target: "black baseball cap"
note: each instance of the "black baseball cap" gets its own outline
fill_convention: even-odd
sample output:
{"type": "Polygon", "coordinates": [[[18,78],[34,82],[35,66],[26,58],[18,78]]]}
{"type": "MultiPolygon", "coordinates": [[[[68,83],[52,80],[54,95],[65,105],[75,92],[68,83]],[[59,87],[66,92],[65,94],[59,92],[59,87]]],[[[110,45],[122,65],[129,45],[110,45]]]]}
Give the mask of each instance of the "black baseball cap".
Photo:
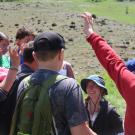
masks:
{"type": "Polygon", "coordinates": [[[59,34],[55,32],[49,31],[51,32],[44,32],[40,34],[35,38],[34,43],[34,50],[35,52],[42,51],[52,51],[59,50],[63,48],[65,49],[65,42],[63,37],[59,34]]]}

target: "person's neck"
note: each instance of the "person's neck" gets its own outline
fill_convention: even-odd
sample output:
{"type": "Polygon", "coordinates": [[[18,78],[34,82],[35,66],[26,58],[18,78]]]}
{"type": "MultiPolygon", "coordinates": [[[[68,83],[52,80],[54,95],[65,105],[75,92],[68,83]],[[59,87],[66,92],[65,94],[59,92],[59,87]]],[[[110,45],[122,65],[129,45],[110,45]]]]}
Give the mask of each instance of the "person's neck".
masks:
{"type": "Polygon", "coordinates": [[[100,102],[99,101],[95,102],[93,102],[90,100],[89,100],[88,104],[89,102],[88,107],[90,114],[92,114],[92,116],[95,112],[99,112],[100,108],[100,102]]]}
{"type": "Polygon", "coordinates": [[[24,62],[24,64],[28,66],[30,69],[34,71],[37,70],[37,65],[36,64],[32,62],[33,63],[24,62]]]}
{"type": "Polygon", "coordinates": [[[46,69],[56,71],[60,70],[59,66],[57,66],[59,65],[54,62],[40,62],[38,68],[39,69],[46,69]]]}

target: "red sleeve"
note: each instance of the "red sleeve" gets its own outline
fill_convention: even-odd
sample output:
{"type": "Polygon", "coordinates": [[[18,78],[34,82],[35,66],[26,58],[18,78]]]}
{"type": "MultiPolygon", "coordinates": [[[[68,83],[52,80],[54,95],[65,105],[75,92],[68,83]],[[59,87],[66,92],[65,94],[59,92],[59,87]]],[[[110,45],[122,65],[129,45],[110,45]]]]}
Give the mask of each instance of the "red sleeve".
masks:
{"type": "Polygon", "coordinates": [[[95,33],[93,33],[87,40],[92,46],[92,47],[94,50],[97,57],[102,65],[107,71],[110,76],[116,84],[121,94],[125,100],[126,100],[127,104],[133,105],[135,102],[135,75],[127,69],[123,61],[122,60],[114,51],[107,43],[104,39],[95,33]]]}

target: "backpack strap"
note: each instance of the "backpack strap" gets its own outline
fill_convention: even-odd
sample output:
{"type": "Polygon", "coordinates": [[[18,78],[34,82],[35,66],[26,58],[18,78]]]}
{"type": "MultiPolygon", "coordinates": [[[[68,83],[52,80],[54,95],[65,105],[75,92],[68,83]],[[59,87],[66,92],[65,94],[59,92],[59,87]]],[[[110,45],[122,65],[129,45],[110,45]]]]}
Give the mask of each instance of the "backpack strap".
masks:
{"type": "Polygon", "coordinates": [[[41,84],[39,85],[35,84],[37,85],[32,84],[32,83],[29,76],[24,79],[24,84],[25,82],[26,89],[21,95],[18,100],[13,118],[11,130],[10,135],[24,135],[24,133],[27,133],[33,135],[43,135],[41,134],[49,135],[52,127],[52,115],[51,111],[50,98],[48,92],[49,88],[54,84],[58,82],[67,78],[67,77],[60,75],[51,75],[48,79],[41,84]],[[34,107],[33,110],[29,110],[32,107],[25,108],[27,107],[23,106],[24,105],[25,105],[25,102],[30,95],[33,99],[37,100],[37,103],[35,100],[34,103],[29,105],[34,107]],[[33,116],[29,120],[25,117],[23,117],[25,112],[29,112],[29,114],[34,112],[33,116]],[[24,125],[24,121],[28,121],[28,123],[24,125]],[[24,108],[28,110],[23,110],[24,108]],[[22,121],[19,120],[22,119],[22,121]],[[19,130],[17,128],[18,126],[19,130]],[[29,124],[30,123],[32,124],[29,124]]]}
{"type": "Polygon", "coordinates": [[[66,77],[62,75],[52,75],[48,80],[43,83],[41,87],[42,87],[39,97],[40,97],[38,102],[36,106],[36,108],[34,114],[34,118],[32,131],[32,135],[50,135],[50,133],[52,130],[52,125],[53,121],[52,118],[52,114],[50,100],[49,91],[48,91],[54,84],[58,83],[63,80],[67,78],[68,77],[66,77]],[[40,109],[40,113],[39,111],[40,109]]]}

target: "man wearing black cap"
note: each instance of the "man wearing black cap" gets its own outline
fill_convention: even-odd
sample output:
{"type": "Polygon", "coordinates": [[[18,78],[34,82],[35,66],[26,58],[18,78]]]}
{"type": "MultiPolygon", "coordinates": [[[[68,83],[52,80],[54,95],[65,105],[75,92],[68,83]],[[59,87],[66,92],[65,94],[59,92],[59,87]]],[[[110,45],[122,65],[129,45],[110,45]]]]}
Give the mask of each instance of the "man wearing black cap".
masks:
{"type": "MultiPolygon", "coordinates": [[[[87,115],[83,101],[82,94],[81,90],[77,83],[73,78],[67,78],[61,80],[56,83],[55,83],[49,87],[48,91],[51,105],[51,110],[53,121],[53,127],[52,125],[53,130],[51,134],[58,135],[71,135],[69,134],[76,135],[95,135],[95,133],[89,128],[87,124],[87,119],[88,121],[87,115]]],[[[44,81],[48,80],[51,76],[55,75],[58,76],[59,74],[59,70],[61,69],[64,57],[64,53],[65,43],[63,37],[57,33],[53,32],[46,32],[40,34],[35,38],[34,43],[34,50],[33,54],[34,58],[38,63],[39,64],[39,68],[36,72],[32,74],[30,79],[32,83],[36,84],[40,84],[44,81]]],[[[24,85],[24,82],[22,82],[19,87],[19,89],[20,97],[26,89],[24,85]]],[[[40,128],[39,132],[35,133],[31,133],[30,134],[35,135],[41,135],[46,133],[42,133],[43,128],[40,128]]],[[[45,127],[44,123],[46,122],[42,120],[46,116],[42,114],[42,118],[40,121],[42,121],[42,124],[40,123],[42,127],[45,127]]],[[[20,127],[18,126],[17,131],[19,133],[24,133],[23,130],[19,130],[20,127]]],[[[28,117],[30,117],[32,113],[28,111],[28,117]]],[[[45,105],[43,103],[43,107],[40,109],[44,109],[45,105]]],[[[39,109],[37,112],[37,113],[43,111],[39,109]]],[[[20,123],[17,123],[17,125],[20,125],[20,123]]],[[[26,131],[25,134],[29,134],[26,131]]],[[[40,125],[36,125],[36,127],[38,126],[40,125]]],[[[39,100],[41,99],[36,99],[39,100]]],[[[47,109],[46,107],[45,110],[47,109]]]]}

